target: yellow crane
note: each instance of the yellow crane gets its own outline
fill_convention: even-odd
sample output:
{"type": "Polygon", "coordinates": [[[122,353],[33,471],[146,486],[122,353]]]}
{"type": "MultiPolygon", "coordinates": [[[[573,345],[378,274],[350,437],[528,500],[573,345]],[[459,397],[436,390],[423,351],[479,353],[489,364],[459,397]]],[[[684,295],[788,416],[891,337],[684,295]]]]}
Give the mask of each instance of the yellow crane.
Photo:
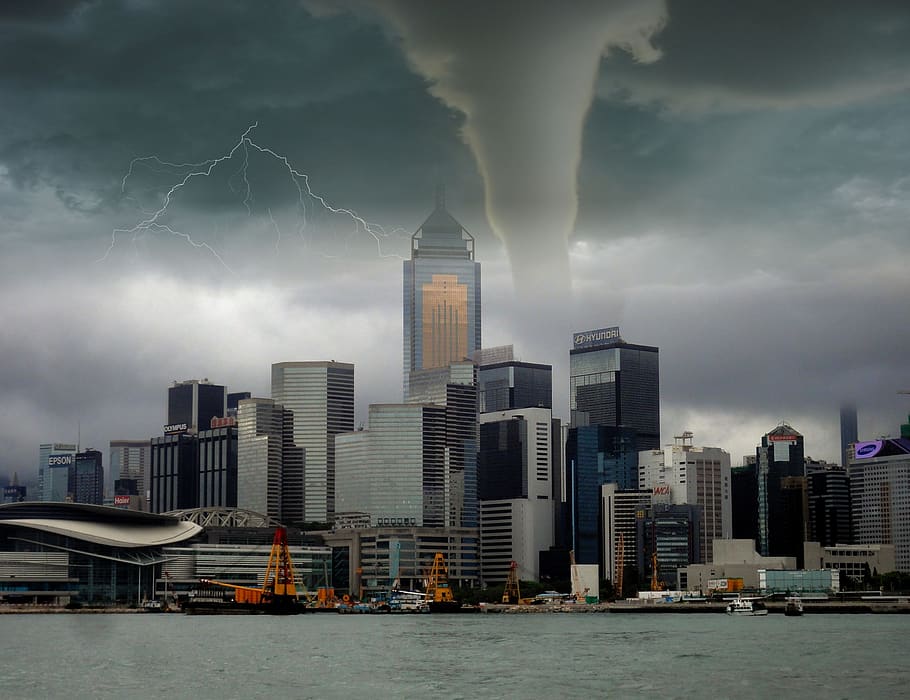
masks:
{"type": "Polygon", "coordinates": [[[517,604],[521,602],[519,585],[518,568],[517,561],[511,561],[509,572],[505,584],[502,599],[502,603],[509,604],[517,604]]]}
{"type": "Polygon", "coordinates": [[[650,591],[660,591],[665,590],[666,586],[658,577],[658,563],[657,554],[656,551],[652,553],[651,559],[652,571],[650,591]]]}
{"type": "Polygon", "coordinates": [[[441,552],[436,552],[428,578],[425,593],[427,604],[430,612],[457,612],[460,608],[460,604],[455,599],[449,584],[447,567],[444,556],[441,552]]]}
{"type": "Polygon", "coordinates": [[[582,590],[580,578],[574,554],[574,550],[570,550],[569,554],[570,558],[570,568],[572,580],[572,588],[577,602],[581,603],[585,602],[585,596],[589,589],[587,588],[582,590]]]}

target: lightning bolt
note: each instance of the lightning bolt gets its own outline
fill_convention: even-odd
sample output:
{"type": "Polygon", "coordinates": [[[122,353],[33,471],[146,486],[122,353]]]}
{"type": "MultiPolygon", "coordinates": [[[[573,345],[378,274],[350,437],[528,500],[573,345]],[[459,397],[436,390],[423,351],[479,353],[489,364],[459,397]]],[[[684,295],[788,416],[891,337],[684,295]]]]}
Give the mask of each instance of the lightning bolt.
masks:
{"type": "MultiPolygon", "coordinates": [[[[197,241],[189,234],[161,221],[179,193],[197,179],[210,177],[218,166],[242,154],[240,166],[229,178],[228,185],[235,194],[243,196],[242,204],[248,216],[252,216],[253,189],[248,177],[251,150],[276,161],[286,169],[297,191],[298,234],[305,243],[310,206],[319,207],[330,214],[349,218],[354,225],[354,232],[364,231],[373,238],[379,258],[402,258],[399,254],[383,252],[382,242],[396,235],[410,235],[405,229],[397,227],[388,231],[381,225],[368,221],[349,208],[334,206],[311,188],[309,176],[296,169],[287,157],[254,140],[253,133],[259,122],[253,122],[242,134],[230,150],[220,156],[199,162],[176,163],[164,160],[156,155],[137,157],[132,160],[121,181],[121,197],[135,201],[145,217],[130,228],[117,228],[112,231],[110,242],[104,254],[97,262],[105,261],[116,246],[119,237],[131,235],[134,243],[145,232],[164,232],[183,239],[193,247],[208,250],[228,272],[234,273],[218,251],[204,241],[197,241]],[[139,167],[158,173],[184,172],[185,174],[167,190],[159,207],[154,210],[144,210],[137,200],[127,194],[128,183],[139,167]]],[[[281,231],[269,207],[268,216],[277,236],[275,247],[280,249],[281,231]]]]}

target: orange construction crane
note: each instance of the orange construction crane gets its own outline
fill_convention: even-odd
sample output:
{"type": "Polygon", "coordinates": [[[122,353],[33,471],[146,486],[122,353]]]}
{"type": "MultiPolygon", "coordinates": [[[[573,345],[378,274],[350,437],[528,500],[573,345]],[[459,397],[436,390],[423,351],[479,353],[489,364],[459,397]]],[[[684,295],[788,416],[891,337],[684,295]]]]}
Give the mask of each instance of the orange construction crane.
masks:
{"type": "Polygon", "coordinates": [[[618,599],[623,597],[623,581],[624,559],[624,533],[619,533],[616,551],[615,561],[614,565],[616,570],[614,586],[615,591],[615,595],[618,599]]]}
{"type": "Polygon", "coordinates": [[[509,572],[505,584],[502,599],[502,603],[509,604],[517,604],[521,602],[519,585],[518,568],[517,561],[511,561],[509,572]]]}
{"type": "Polygon", "coordinates": [[[651,557],[652,573],[650,589],[652,591],[661,591],[666,589],[665,585],[658,577],[658,567],[657,552],[653,552],[651,557]]]}
{"type": "Polygon", "coordinates": [[[425,592],[426,600],[430,612],[457,612],[460,608],[460,603],[456,601],[449,585],[448,572],[444,556],[441,552],[436,552],[433,564],[429,574],[425,592]]]}

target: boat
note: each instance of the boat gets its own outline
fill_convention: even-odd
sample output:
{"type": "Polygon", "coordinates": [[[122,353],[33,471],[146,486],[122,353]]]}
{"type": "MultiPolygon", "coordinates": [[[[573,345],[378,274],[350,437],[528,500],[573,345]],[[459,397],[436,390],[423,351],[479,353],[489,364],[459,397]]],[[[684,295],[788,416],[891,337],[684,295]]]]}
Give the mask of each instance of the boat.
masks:
{"type": "Polygon", "coordinates": [[[299,614],[306,611],[306,605],[297,595],[294,570],[287,541],[287,530],[283,527],[278,527],[275,533],[262,587],[257,588],[202,578],[200,587],[192,592],[182,609],[189,614],[273,614],[280,615],[299,614]]]}
{"type": "Polygon", "coordinates": [[[802,616],[804,611],[802,600],[796,596],[787,597],[784,611],[785,616],[802,616]]]}
{"type": "Polygon", "coordinates": [[[726,607],[726,614],[736,616],[764,616],[768,614],[768,610],[762,601],[757,599],[743,598],[737,598],[729,602],[726,607]]]}

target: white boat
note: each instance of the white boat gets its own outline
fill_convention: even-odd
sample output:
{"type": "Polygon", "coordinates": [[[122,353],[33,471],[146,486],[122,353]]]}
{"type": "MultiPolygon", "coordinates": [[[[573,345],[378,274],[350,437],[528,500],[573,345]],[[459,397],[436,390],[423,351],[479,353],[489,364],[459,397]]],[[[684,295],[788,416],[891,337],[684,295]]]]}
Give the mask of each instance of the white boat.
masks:
{"type": "Polygon", "coordinates": [[[759,600],[744,598],[739,598],[730,601],[726,607],[726,612],[728,615],[741,616],[763,616],[769,613],[763,602],[759,600]]]}

